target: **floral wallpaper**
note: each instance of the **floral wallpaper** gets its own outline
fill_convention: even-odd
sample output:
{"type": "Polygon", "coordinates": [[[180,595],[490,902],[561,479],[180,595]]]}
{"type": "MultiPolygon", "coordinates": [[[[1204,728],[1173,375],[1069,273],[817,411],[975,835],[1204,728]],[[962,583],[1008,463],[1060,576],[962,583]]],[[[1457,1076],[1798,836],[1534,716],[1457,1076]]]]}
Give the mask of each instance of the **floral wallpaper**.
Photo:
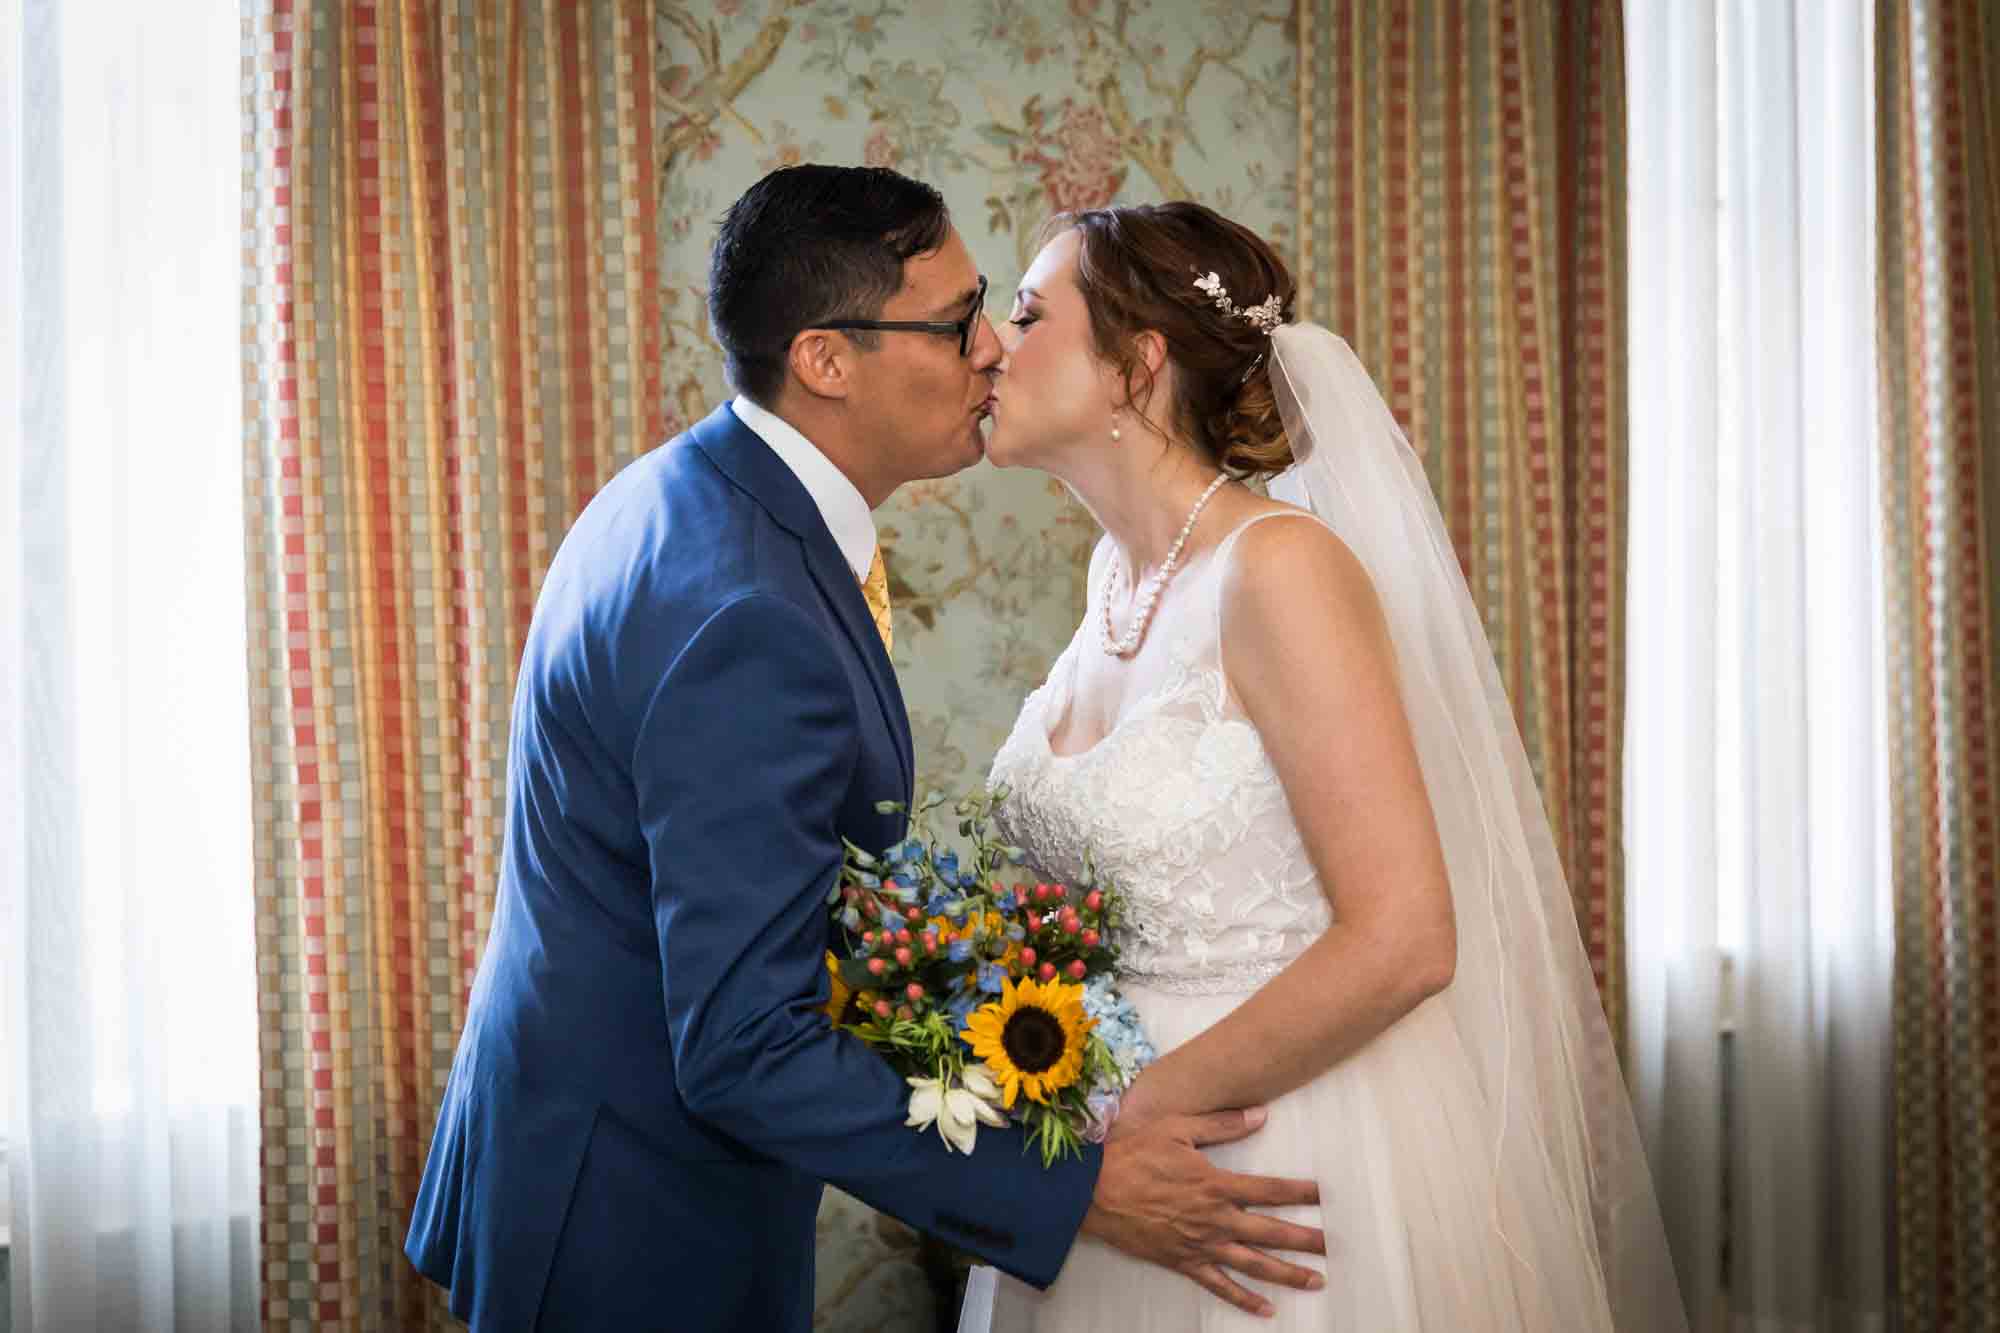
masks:
{"type": "MultiPolygon", "coordinates": [[[[666,138],[661,219],[665,243],[664,389],[672,432],[698,419],[727,396],[719,352],[705,322],[705,266],[717,219],[739,193],[774,167],[806,161],[886,165],[937,186],[989,282],[992,318],[1003,318],[1043,220],[1058,209],[1195,198],[1250,225],[1291,253],[1297,152],[1294,27],[1290,0],[709,0],[707,4],[659,3],[654,34],[666,138]]],[[[1020,704],[1067,640],[1083,607],[1082,573],[1097,527],[1049,478],[980,466],[953,478],[906,487],[877,511],[896,613],[896,661],[915,731],[920,788],[958,789],[981,781],[1020,704]]],[[[934,1326],[919,1244],[906,1229],[831,1191],[820,1221],[817,1329],[918,1330],[934,1326]]]]}

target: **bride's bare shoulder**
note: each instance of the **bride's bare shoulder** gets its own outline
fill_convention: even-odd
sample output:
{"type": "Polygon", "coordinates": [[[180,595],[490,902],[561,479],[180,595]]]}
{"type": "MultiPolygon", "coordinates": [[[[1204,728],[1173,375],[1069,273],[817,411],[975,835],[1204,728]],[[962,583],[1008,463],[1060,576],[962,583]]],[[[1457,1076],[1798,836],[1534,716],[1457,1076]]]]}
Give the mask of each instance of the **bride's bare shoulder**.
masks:
{"type": "Polygon", "coordinates": [[[1233,538],[1222,575],[1223,614],[1231,629],[1251,637],[1292,637],[1299,632],[1378,623],[1381,609],[1366,569],[1345,542],[1311,512],[1287,503],[1260,497],[1256,509],[1245,515],[1233,538]]]}

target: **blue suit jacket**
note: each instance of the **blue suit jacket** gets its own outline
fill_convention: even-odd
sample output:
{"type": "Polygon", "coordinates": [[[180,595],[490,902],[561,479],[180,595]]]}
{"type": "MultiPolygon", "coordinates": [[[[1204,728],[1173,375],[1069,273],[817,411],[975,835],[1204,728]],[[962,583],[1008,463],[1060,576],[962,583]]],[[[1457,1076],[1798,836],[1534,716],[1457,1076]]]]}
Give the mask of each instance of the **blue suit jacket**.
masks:
{"type": "Polygon", "coordinates": [[[814,1217],[825,1180],[1038,1286],[1053,1281],[1089,1205],[1099,1155],[1044,1171],[1015,1130],[983,1130],[969,1158],[903,1126],[908,1089],[874,1053],[825,1022],[826,895],[841,863],[840,836],[877,848],[903,836],[902,817],[878,814],[875,802],[908,797],[914,776],[908,724],[896,681],[856,582],[804,487],[727,407],[622,471],[586,507],[554,558],[529,629],[512,714],[505,849],[496,910],[411,1222],[405,1252],[476,1329],[807,1330],[812,1310],[814,1217]]]}

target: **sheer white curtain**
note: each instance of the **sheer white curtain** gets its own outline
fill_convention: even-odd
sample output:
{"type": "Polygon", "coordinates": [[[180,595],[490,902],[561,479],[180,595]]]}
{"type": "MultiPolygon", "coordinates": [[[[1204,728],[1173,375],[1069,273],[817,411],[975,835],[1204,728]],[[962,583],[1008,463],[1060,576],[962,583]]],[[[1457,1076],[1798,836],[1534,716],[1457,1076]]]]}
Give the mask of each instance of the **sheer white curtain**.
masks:
{"type": "Polygon", "coordinates": [[[1865,0],[1634,0],[1626,6],[1631,309],[1627,901],[1633,1089],[1696,1329],[1814,1330],[1886,1328],[1888,1307],[1890,936],[1874,395],[1872,6],[1865,0]],[[1727,1090],[1717,1034],[1734,1022],[1727,1090]]]}
{"type": "Polygon", "coordinates": [[[0,177],[0,681],[0,1010],[7,1096],[0,1110],[11,1189],[12,1303],[16,1330],[252,1328],[257,1323],[255,1012],[241,503],[241,15],[235,3],[122,4],[95,0],[4,0],[0,63],[5,145],[0,177]]]}

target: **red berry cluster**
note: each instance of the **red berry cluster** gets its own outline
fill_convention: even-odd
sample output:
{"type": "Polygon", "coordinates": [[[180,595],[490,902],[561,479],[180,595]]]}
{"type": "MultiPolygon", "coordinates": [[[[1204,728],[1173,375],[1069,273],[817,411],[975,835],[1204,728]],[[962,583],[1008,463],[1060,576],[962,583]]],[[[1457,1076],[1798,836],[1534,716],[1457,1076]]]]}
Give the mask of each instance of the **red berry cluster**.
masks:
{"type": "Polygon", "coordinates": [[[864,922],[857,959],[866,970],[869,1002],[864,1006],[878,1018],[912,1019],[927,1006],[933,990],[920,979],[927,966],[942,961],[949,943],[930,927],[918,905],[904,906],[894,900],[899,888],[893,880],[885,882],[879,894],[851,886],[842,891],[847,904],[856,908],[864,922]]]}
{"type": "Polygon", "coordinates": [[[1046,983],[1061,978],[1079,983],[1092,974],[1109,969],[1116,958],[1106,944],[1105,894],[1096,888],[1079,896],[1074,890],[1060,883],[1021,884],[1015,889],[1022,906],[1022,923],[1027,931],[1020,958],[1025,972],[1046,983]]]}

